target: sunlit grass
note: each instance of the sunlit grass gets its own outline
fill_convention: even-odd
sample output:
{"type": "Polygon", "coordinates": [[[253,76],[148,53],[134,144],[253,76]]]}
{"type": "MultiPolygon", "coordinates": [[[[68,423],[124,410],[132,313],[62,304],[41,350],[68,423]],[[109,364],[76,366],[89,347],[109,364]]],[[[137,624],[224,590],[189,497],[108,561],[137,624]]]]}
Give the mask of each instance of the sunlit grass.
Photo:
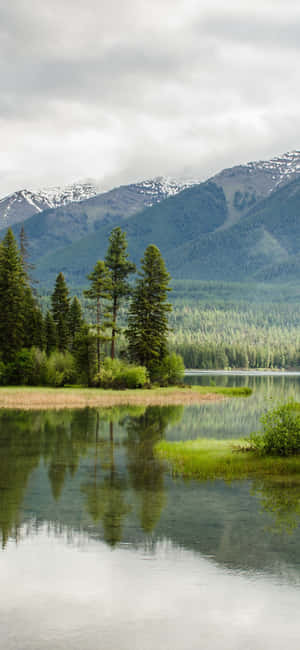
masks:
{"type": "Polygon", "coordinates": [[[286,458],[274,456],[262,457],[249,450],[249,444],[243,440],[227,440],[198,439],[185,441],[175,442],[160,441],[155,448],[155,452],[160,459],[167,461],[173,474],[188,479],[196,479],[200,480],[219,479],[229,480],[259,477],[292,476],[300,485],[300,455],[286,458]]]}

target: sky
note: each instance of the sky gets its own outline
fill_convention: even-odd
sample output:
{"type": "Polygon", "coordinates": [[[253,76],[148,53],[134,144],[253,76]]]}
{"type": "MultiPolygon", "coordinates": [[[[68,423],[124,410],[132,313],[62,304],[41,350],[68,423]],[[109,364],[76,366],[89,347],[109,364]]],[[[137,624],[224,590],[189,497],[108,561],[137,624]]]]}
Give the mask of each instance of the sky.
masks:
{"type": "Polygon", "coordinates": [[[81,179],[96,178],[103,189],[159,175],[203,180],[226,167],[252,160],[267,159],[277,154],[300,148],[300,90],[298,66],[300,45],[300,3],[295,0],[182,0],[35,0],[0,0],[0,197],[21,188],[36,189],[43,186],[69,183],[81,179]]]}

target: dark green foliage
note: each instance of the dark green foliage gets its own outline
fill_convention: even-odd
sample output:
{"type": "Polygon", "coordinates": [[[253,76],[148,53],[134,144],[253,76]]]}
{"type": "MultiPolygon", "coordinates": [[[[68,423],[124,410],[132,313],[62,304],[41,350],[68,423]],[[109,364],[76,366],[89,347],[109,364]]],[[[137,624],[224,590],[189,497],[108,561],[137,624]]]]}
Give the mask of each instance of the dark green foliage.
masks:
{"type": "Polygon", "coordinates": [[[75,339],[79,334],[83,326],[84,322],[82,308],[80,302],[76,295],[72,300],[71,304],[68,317],[68,325],[71,344],[71,348],[73,348],[75,339]]]}
{"type": "Polygon", "coordinates": [[[89,386],[93,386],[93,380],[97,371],[97,347],[94,334],[90,332],[89,328],[85,323],[74,339],[73,350],[76,365],[77,379],[78,383],[86,384],[89,386]]]}
{"type": "Polygon", "coordinates": [[[56,327],[58,348],[61,352],[68,348],[69,340],[69,318],[70,302],[69,291],[65,281],[64,275],[60,272],[56,278],[55,287],[51,297],[52,309],[52,314],[56,327]]]}
{"type": "Polygon", "coordinates": [[[97,372],[100,373],[100,355],[101,343],[108,340],[109,338],[106,333],[107,328],[111,325],[111,321],[108,320],[107,301],[111,301],[112,283],[111,273],[103,260],[99,260],[92,271],[88,276],[90,283],[90,288],[84,291],[84,295],[89,299],[93,313],[96,326],[97,356],[97,372]]]}
{"type": "Polygon", "coordinates": [[[23,343],[24,347],[28,347],[35,346],[41,349],[45,348],[46,340],[45,327],[43,315],[30,288],[28,286],[25,290],[23,301],[24,315],[24,330],[23,343]]]}
{"type": "Polygon", "coordinates": [[[13,360],[14,356],[23,347],[24,333],[24,322],[25,318],[24,299],[26,287],[26,277],[24,272],[21,257],[15,239],[11,230],[9,229],[2,242],[0,249],[0,348],[3,360],[5,362],[13,360]]]}
{"type": "Polygon", "coordinates": [[[46,350],[48,355],[56,348],[57,344],[57,336],[56,325],[54,321],[54,319],[51,312],[49,311],[48,310],[45,319],[45,332],[46,346],[46,350]]]}
{"type": "Polygon", "coordinates": [[[31,271],[35,270],[35,265],[29,262],[29,244],[28,237],[25,231],[24,225],[22,224],[19,236],[20,244],[20,253],[23,267],[25,275],[31,283],[37,283],[37,280],[33,281],[30,275],[31,271]]]}
{"type": "Polygon", "coordinates": [[[262,455],[272,455],[287,456],[300,454],[300,404],[293,402],[289,402],[273,409],[269,411],[261,417],[262,428],[262,432],[257,434],[252,434],[249,439],[250,447],[262,455]]]}
{"type": "Polygon", "coordinates": [[[135,265],[128,260],[126,233],[122,231],[119,226],[113,229],[109,238],[109,245],[105,259],[105,263],[111,272],[112,286],[111,294],[112,306],[112,327],[111,350],[111,358],[114,359],[115,355],[115,340],[117,331],[117,316],[122,300],[130,295],[130,286],[127,279],[130,274],[136,271],[135,265]]]}
{"type": "Polygon", "coordinates": [[[150,244],[145,251],[144,257],[141,261],[141,271],[133,292],[133,297],[130,305],[128,319],[128,326],[126,334],[128,340],[129,354],[131,360],[144,366],[149,370],[150,376],[156,366],[162,362],[167,350],[168,322],[168,314],[171,310],[171,306],[167,301],[168,286],[170,277],[166,269],[164,261],[158,248],[150,244]]]}

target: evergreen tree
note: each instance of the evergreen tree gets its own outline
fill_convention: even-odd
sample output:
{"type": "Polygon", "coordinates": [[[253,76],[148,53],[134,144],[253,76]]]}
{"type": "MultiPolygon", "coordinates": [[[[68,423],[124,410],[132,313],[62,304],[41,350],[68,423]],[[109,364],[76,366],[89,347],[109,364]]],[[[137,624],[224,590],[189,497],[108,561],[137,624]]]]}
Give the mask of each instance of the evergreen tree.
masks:
{"type": "Polygon", "coordinates": [[[97,370],[96,360],[96,343],[95,338],[90,331],[88,325],[84,323],[79,333],[76,335],[73,346],[73,352],[75,359],[77,372],[80,383],[87,383],[89,386],[93,384],[93,380],[97,370]]]}
{"type": "Polygon", "coordinates": [[[48,310],[45,319],[45,331],[46,347],[46,351],[48,355],[57,347],[57,337],[56,326],[51,312],[49,311],[48,310]]]}
{"type": "Polygon", "coordinates": [[[29,286],[25,289],[23,306],[24,310],[24,336],[23,343],[24,347],[30,347],[35,346],[41,349],[45,348],[45,336],[44,321],[42,312],[38,305],[30,287],[29,286]]]}
{"type": "Polygon", "coordinates": [[[93,271],[89,274],[88,278],[90,281],[91,285],[89,289],[84,291],[84,295],[92,302],[92,308],[95,313],[97,348],[97,372],[100,373],[100,347],[102,342],[109,340],[105,333],[105,331],[111,323],[107,319],[108,315],[107,311],[107,301],[111,301],[112,283],[111,274],[108,268],[104,262],[99,260],[96,264],[93,271]]]}
{"type": "Polygon", "coordinates": [[[24,339],[24,322],[25,318],[24,299],[26,284],[26,277],[24,271],[20,254],[13,234],[10,228],[6,234],[2,242],[0,252],[0,349],[4,363],[13,360],[17,351],[22,348],[24,339]]]}
{"type": "Polygon", "coordinates": [[[170,276],[166,269],[164,261],[158,248],[153,245],[148,245],[141,263],[142,269],[133,292],[133,298],[129,309],[128,326],[126,334],[129,344],[129,353],[131,360],[147,367],[151,374],[156,365],[160,363],[166,354],[167,348],[168,322],[168,314],[171,310],[171,306],[167,301],[167,294],[170,288],[168,287],[170,276]]]}
{"type": "Polygon", "coordinates": [[[61,352],[67,349],[69,340],[69,316],[70,302],[69,291],[65,281],[64,275],[60,272],[57,277],[54,290],[51,298],[53,318],[56,326],[58,347],[61,352]]]}
{"type": "Polygon", "coordinates": [[[134,264],[128,260],[126,233],[122,231],[120,227],[117,227],[112,230],[109,240],[109,245],[105,260],[106,265],[111,270],[112,284],[112,327],[111,350],[111,358],[114,359],[115,353],[115,341],[117,330],[116,322],[118,313],[122,299],[130,295],[130,287],[127,279],[130,273],[135,272],[136,268],[134,264]]]}
{"type": "Polygon", "coordinates": [[[73,347],[75,338],[80,332],[83,326],[84,322],[81,304],[77,297],[75,296],[72,301],[70,307],[68,320],[69,322],[69,330],[71,341],[71,347],[73,347]]]}
{"type": "Polygon", "coordinates": [[[29,283],[33,284],[37,284],[39,282],[36,280],[32,280],[31,275],[30,277],[30,272],[35,269],[35,265],[29,262],[28,242],[28,238],[23,225],[22,225],[19,236],[20,244],[20,253],[24,272],[27,278],[29,283]]]}

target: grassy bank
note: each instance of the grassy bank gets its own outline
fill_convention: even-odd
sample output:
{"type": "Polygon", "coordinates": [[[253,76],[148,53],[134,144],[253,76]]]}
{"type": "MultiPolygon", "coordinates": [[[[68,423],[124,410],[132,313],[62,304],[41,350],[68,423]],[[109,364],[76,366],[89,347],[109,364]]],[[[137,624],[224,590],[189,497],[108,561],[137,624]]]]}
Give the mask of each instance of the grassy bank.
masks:
{"type": "Polygon", "coordinates": [[[245,479],[253,477],[290,477],[293,482],[298,481],[300,486],[300,455],[286,458],[273,456],[259,456],[251,451],[240,451],[241,447],[245,449],[247,445],[244,440],[226,440],[198,439],[181,442],[172,442],[160,441],[154,449],[159,458],[167,461],[173,474],[188,479],[206,480],[211,479],[223,479],[227,480],[240,479],[245,479]]]}
{"type": "Polygon", "coordinates": [[[95,407],[100,406],[105,407],[121,405],[184,405],[195,404],[207,401],[220,400],[230,396],[244,396],[249,394],[249,389],[239,388],[209,387],[176,387],[130,390],[109,390],[78,387],[53,388],[43,387],[23,387],[0,387],[0,408],[13,409],[47,409],[95,407]]]}

